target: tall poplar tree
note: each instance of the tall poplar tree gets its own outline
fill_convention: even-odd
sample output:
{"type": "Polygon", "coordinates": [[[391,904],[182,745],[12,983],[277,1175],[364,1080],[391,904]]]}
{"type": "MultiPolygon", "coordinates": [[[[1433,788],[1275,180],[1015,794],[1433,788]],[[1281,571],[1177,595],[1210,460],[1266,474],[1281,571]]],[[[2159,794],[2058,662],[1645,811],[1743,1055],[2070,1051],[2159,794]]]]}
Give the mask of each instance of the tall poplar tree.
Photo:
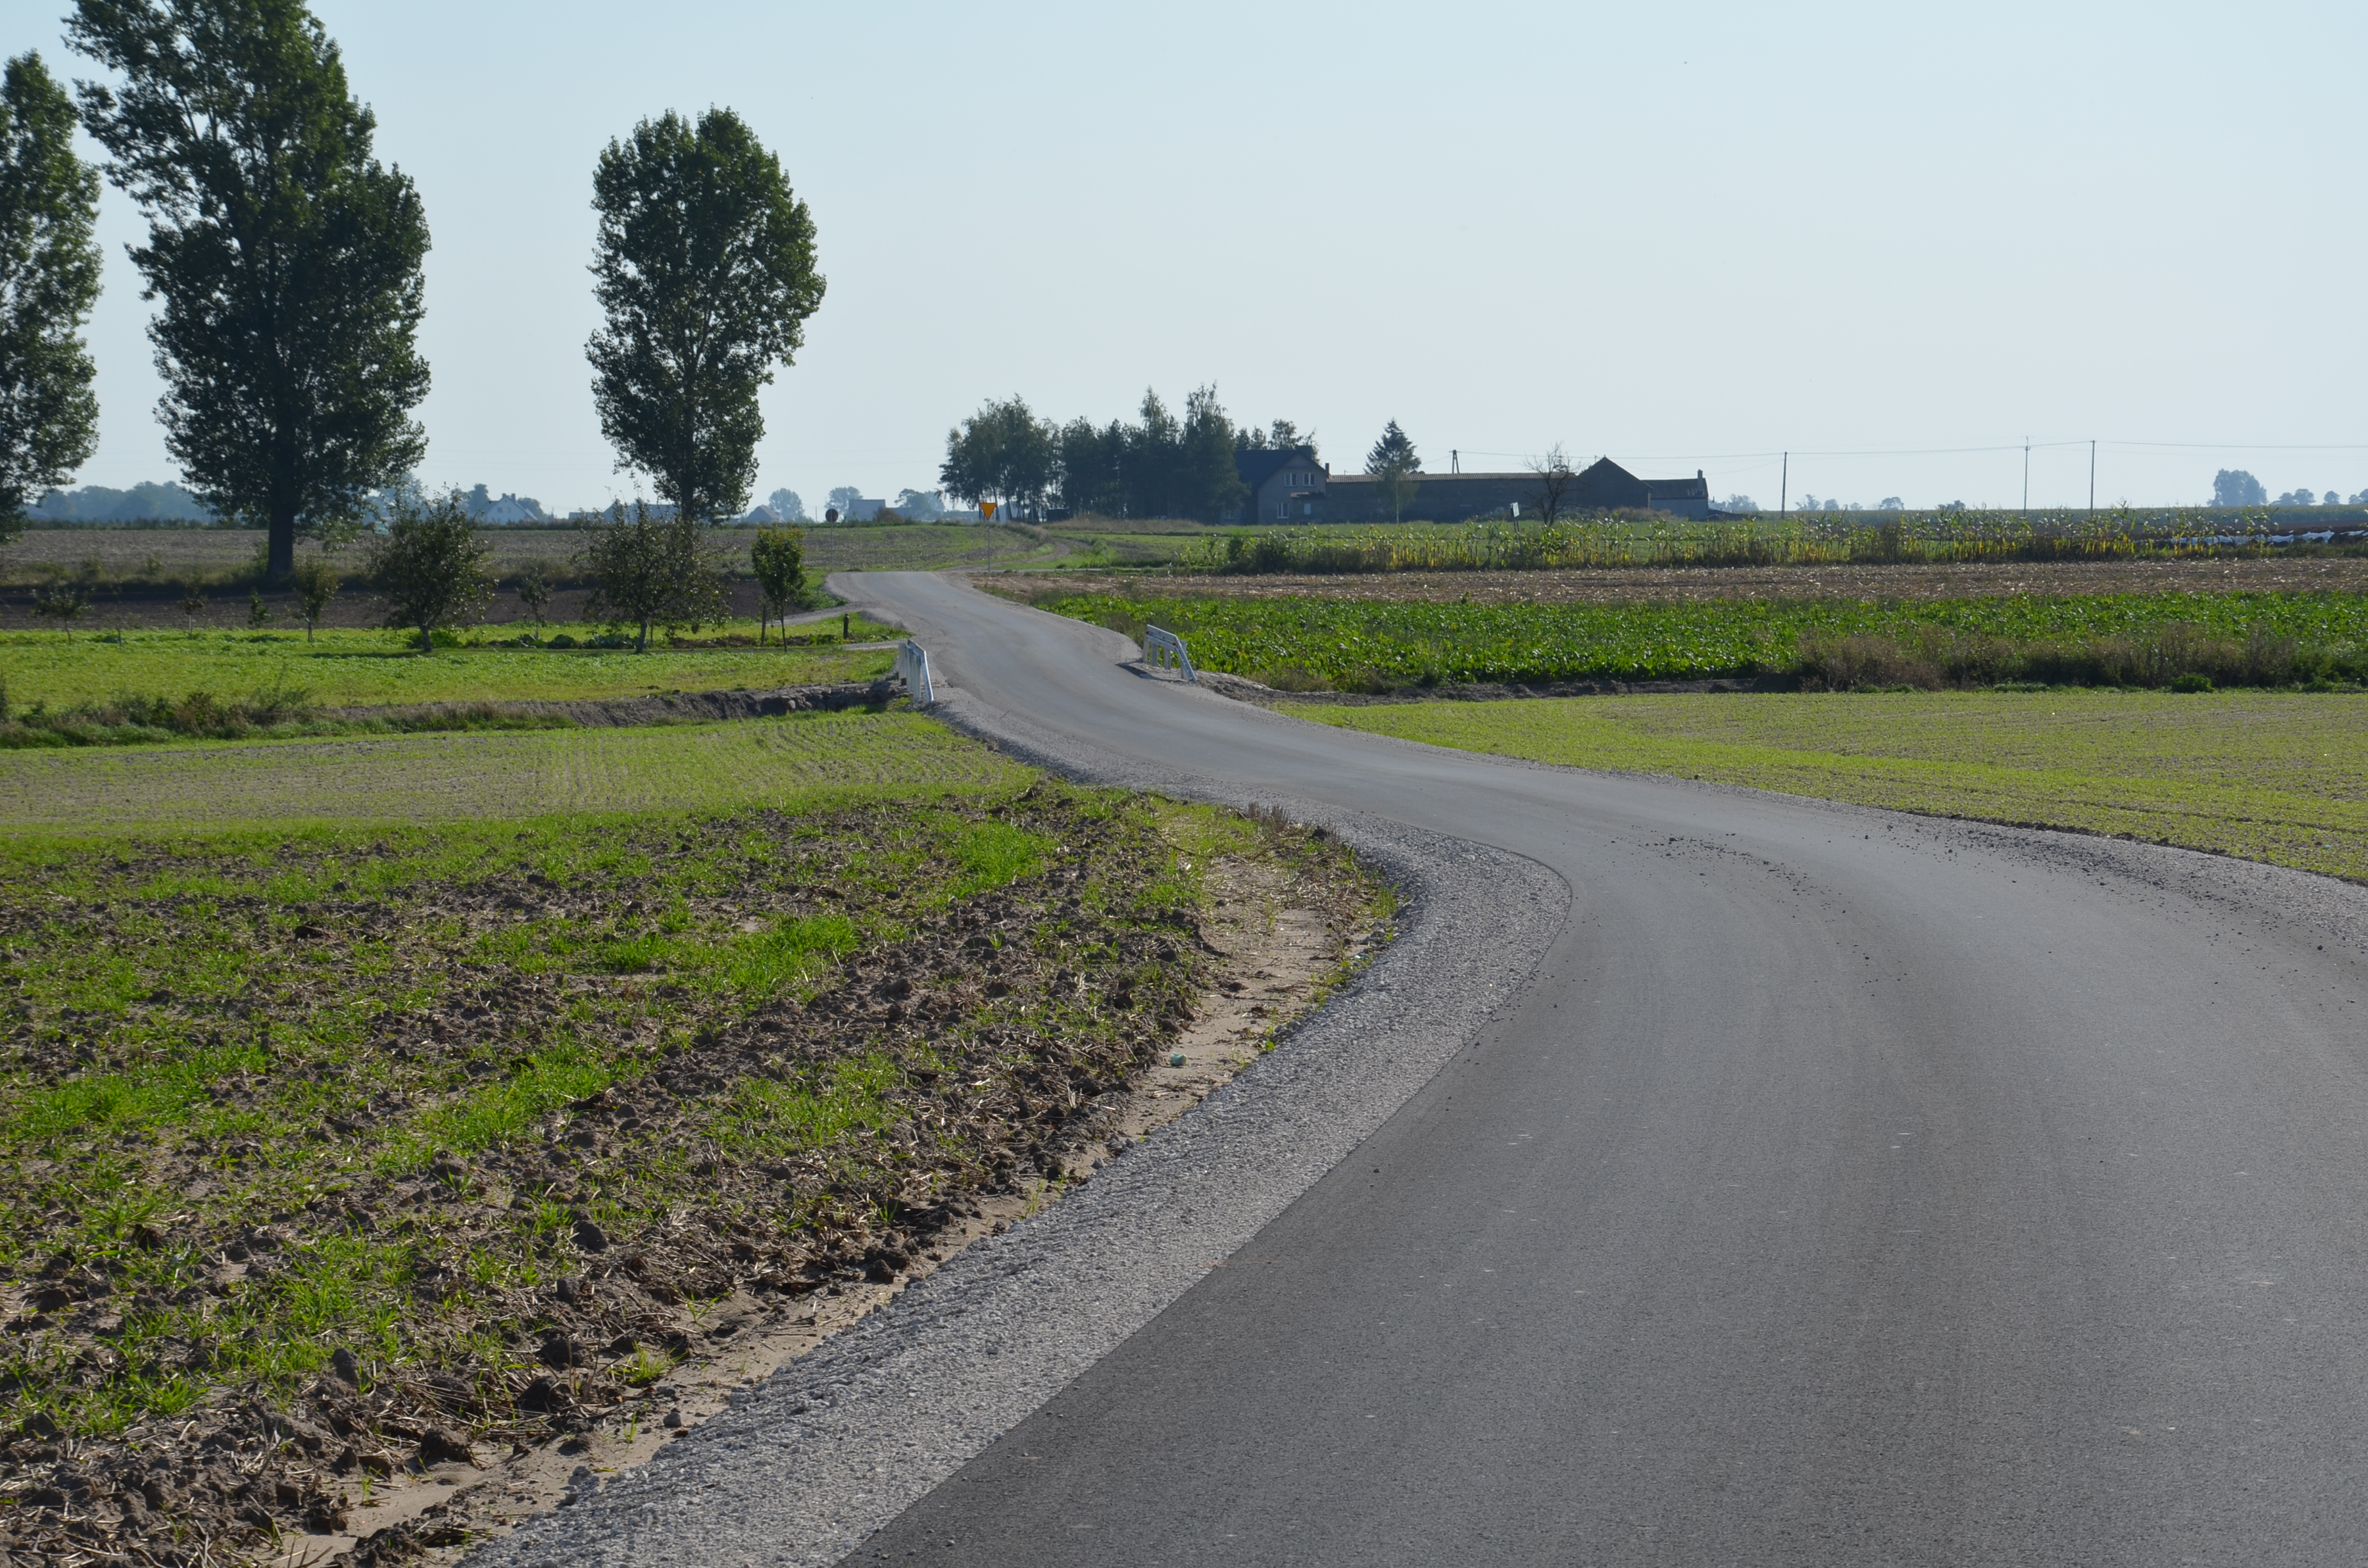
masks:
{"type": "Polygon", "coordinates": [[[627,141],[610,142],[595,171],[595,204],[600,223],[592,269],[608,324],[586,345],[602,430],[619,453],[619,467],[647,473],[658,494],[686,517],[702,523],[743,511],[757,472],[756,447],[764,431],[757,392],[803,345],[803,324],[819,306],[826,283],[815,267],[814,227],[806,205],[795,198],[779,163],[732,110],[711,108],[694,126],[672,111],[640,123],[627,141]]]}
{"type": "Polygon", "coordinates": [[[74,106],[35,52],[8,61],[0,82],[0,544],[21,531],[27,505],[46,489],[63,483],[95,449],[98,408],[92,386],[96,369],[79,335],[100,290],[100,256],[93,233],[98,201],[99,176],[74,152],[74,106]]]}
{"type": "Polygon", "coordinates": [[[416,347],[428,230],[413,182],[371,156],[375,118],[350,97],[338,50],[300,0],[78,0],[66,29],[75,46],[121,75],[118,85],[80,85],[84,123],[110,154],[109,177],[137,201],[151,225],[147,244],[131,252],[160,309],[149,331],[166,389],[158,415],[191,488],[218,513],[268,528],[268,572],[276,579],[290,574],[296,536],[352,522],[366,494],[414,469],[425,453],[425,432],[409,415],[428,390],[429,371],[416,347]]]}

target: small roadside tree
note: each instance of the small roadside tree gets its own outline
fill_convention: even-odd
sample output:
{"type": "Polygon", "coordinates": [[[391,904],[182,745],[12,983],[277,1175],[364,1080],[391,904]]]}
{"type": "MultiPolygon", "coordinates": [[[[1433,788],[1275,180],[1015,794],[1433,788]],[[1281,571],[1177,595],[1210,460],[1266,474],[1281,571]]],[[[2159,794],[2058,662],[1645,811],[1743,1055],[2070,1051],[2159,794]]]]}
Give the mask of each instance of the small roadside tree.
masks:
{"type": "Polygon", "coordinates": [[[117,85],[81,85],[84,124],[111,156],[107,172],[148,219],[147,243],[131,253],[159,308],[149,330],[165,390],[157,410],[167,441],[199,497],[215,512],[268,528],[267,578],[281,582],[292,572],[298,531],[342,532],[360,513],[367,493],[408,472],[425,453],[425,430],[409,415],[428,390],[429,370],[416,346],[429,234],[412,180],[373,157],[374,117],[351,97],[337,48],[300,0],[77,0],[66,28],[73,45],[121,75],[117,85]]]}
{"type": "Polygon", "coordinates": [[[682,511],[659,518],[637,502],[629,517],[621,505],[612,507],[609,521],[583,523],[585,564],[596,585],[585,607],[586,617],[639,626],[637,651],[646,651],[653,626],[690,623],[723,616],[723,573],[713,544],[696,520],[682,511]]]}
{"type": "Polygon", "coordinates": [[[640,123],[626,142],[610,142],[596,171],[594,205],[599,221],[593,276],[607,324],[586,345],[602,431],[617,449],[620,466],[650,475],[660,495],[695,523],[745,511],[764,426],[757,395],[803,344],[803,324],[821,304],[825,281],[815,267],[814,223],[806,205],[795,198],[778,160],[729,109],[710,108],[694,126],[672,111],[640,123]]]}
{"type": "Polygon", "coordinates": [[[1394,521],[1402,521],[1404,510],[1415,498],[1421,464],[1414,445],[1395,419],[1389,420],[1383,433],[1368,453],[1364,472],[1378,480],[1383,499],[1391,508],[1394,521]]]}
{"type": "Polygon", "coordinates": [[[759,642],[762,646],[768,620],[785,619],[786,612],[803,600],[805,580],[803,555],[803,530],[793,527],[760,528],[752,544],[752,566],[759,589],[761,616],[759,642]]]}
{"type": "Polygon", "coordinates": [[[38,586],[34,591],[32,606],[35,614],[42,618],[56,620],[70,639],[73,626],[91,605],[91,594],[84,584],[74,581],[54,581],[38,586]]]}
{"type": "Polygon", "coordinates": [[[491,554],[457,493],[427,504],[407,497],[396,502],[385,534],[373,541],[369,560],[370,573],[389,604],[384,625],[416,628],[422,654],[433,652],[432,632],[473,612],[491,598],[495,587],[487,569],[491,554]]]}
{"type": "Polygon", "coordinates": [[[308,644],[313,642],[317,622],[341,585],[339,576],[324,555],[312,553],[301,557],[296,562],[291,579],[299,614],[305,625],[308,644]]]}
{"type": "Polygon", "coordinates": [[[545,567],[540,560],[532,560],[520,569],[515,581],[515,592],[537,626],[546,625],[546,614],[551,594],[551,586],[545,567]]]}
{"type": "Polygon", "coordinates": [[[1562,510],[1577,476],[1562,446],[1556,442],[1543,456],[1531,458],[1528,465],[1538,482],[1534,494],[1543,525],[1551,528],[1562,510]]]}
{"type": "Polygon", "coordinates": [[[34,51],[8,61],[0,80],[0,545],[22,531],[27,505],[49,488],[64,483],[96,449],[98,409],[92,385],[96,368],[79,334],[99,292],[101,256],[93,233],[98,203],[99,175],[74,153],[74,106],[34,51]]]}

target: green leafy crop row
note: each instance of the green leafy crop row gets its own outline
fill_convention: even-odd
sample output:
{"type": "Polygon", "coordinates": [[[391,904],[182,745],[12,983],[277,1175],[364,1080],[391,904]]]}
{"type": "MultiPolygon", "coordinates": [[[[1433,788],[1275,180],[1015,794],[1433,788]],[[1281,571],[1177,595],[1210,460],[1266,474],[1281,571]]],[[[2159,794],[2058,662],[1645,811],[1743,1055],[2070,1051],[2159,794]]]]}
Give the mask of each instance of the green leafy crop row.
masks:
{"type": "Polygon", "coordinates": [[[1441,682],[1628,681],[1789,675],[1848,684],[1967,685],[2032,679],[2070,684],[2160,685],[2198,671],[2227,684],[2280,685],[2368,677],[2368,598],[2350,594],[2191,593],[1968,598],[1890,602],[1759,600],[1634,605],[1483,605],[1313,599],[1169,598],[1082,596],[1052,601],[1044,608],[1135,635],[1153,623],[1187,637],[1195,664],[1292,689],[1387,690],[1441,682]]]}

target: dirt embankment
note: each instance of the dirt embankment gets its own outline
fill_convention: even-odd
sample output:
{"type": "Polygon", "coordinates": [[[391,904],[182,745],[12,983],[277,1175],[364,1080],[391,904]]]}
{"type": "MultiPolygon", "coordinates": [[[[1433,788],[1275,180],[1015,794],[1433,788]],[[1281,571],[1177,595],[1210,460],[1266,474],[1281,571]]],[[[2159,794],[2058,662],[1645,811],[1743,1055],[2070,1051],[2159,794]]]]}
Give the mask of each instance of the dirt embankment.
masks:
{"type": "Polygon", "coordinates": [[[902,681],[882,679],[875,682],[666,694],[627,699],[567,700],[530,700],[341,708],[323,710],[331,719],[363,721],[379,720],[410,728],[432,728],[439,719],[464,722],[506,718],[557,720],[586,727],[628,727],[773,717],[805,711],[841,711],[857,708],[881,708],[903,694],[902,681]]]}

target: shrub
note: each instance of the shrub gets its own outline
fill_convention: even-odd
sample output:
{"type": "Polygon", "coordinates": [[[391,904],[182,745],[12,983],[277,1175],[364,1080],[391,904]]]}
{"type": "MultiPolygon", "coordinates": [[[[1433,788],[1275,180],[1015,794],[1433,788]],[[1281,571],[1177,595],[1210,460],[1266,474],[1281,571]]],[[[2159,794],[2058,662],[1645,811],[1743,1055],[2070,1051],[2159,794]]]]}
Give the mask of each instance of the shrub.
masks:
{"type": "Polygon", "coordinates": [[[758,583],[762,610],[758,643],[763,642],[767,619],[784,618],[788,610],[804,599],[805,574],[803,561],[803,530],[792,527],[759,528],[752,545],[752,568],[758,583]]]}
{"type": "Polygon", "coordinates": [[[543,564],[538,561],[530,561],[518,572],[514,587],[521,603],[538,626],[544,624],[551,591],[551,586],[543,564]]]}
{"type": "Polygon", "coordinates": [[[621,505],[613,508],[609,523],[583,523],[585,562],[597,585],[584,609],[586,617],[638,626],[637,650],[646,651],[653,625],[671,626],[723,617],[725,608],[722,588],[723,574],[715,548],[700,522],[683,514],[657,519],[637,502],[629,518],[621,505]]]}
{"type": "Polygon", "coordinates": [[[305,625],[308,643],[312,642],[316,625],[327,604],[338,591],[340,580],[326,560],[319,554],[307,554],[297,561],[293,568],[292,580],[299,613],[305,625]]]}
{"type": "Polygon", "coordinates": [[[88,589],[79,582],[53,582],[37,586],[33,597],[33,610],[37,616],[56,620],[70,637],[72,625],[88,608],[91,601],[88,589]]]}
{"type": "Polygon", "coordinates": [[[416,628],[422,653],[432,652],[434,631],[475,610],[492,597],[493,585],[486,571],[490,552],[457,493],[425,505],[407,497],[398,501],[386,534],[372,545],[369,570],[390,603],[385,625],[416,628]]]}

